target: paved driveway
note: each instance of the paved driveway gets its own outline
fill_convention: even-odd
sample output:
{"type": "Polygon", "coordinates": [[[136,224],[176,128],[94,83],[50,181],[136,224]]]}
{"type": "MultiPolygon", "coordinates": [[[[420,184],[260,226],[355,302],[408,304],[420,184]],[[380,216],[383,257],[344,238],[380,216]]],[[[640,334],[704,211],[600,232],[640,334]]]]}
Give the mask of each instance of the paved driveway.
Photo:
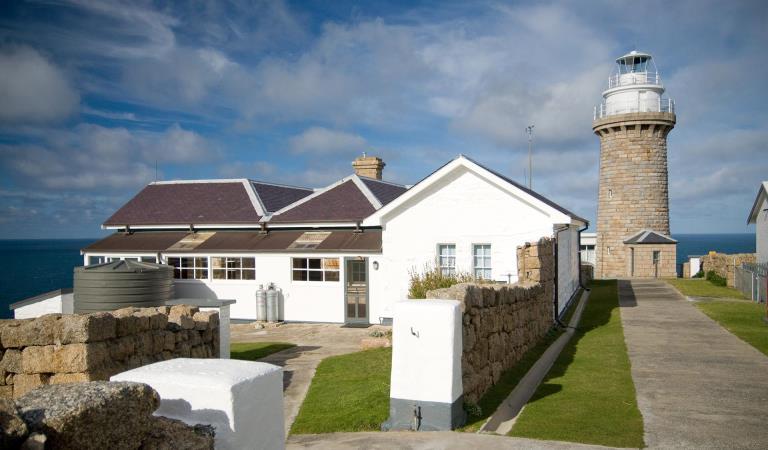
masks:
{"type": "Polygon", "coordinates": [[[230,327],[232,342],[286,342],[296,344],[296,347],[272,354],[260,360],[284,367],[284,413],[286,434],[292,424],[306,395],[317,366],[321,360],[329,356],[355,352],[360,350],[360,341],[375,329],[388,329],[387,327],[375,326],[366,329],[356,328],[343,328],[338,324],[286,324],[276,328],[255,329],[254,324],[235,324],[230,327]]]}
{"type": "Polygon", "coordinates": [[[734,336],[701,312],[689,301],[663,281],[650,280],[636,281],[619,281],[621,314],[639,406],[644,419],[646,444],[653,448],[768,448],[768,357],[734,336]]]}

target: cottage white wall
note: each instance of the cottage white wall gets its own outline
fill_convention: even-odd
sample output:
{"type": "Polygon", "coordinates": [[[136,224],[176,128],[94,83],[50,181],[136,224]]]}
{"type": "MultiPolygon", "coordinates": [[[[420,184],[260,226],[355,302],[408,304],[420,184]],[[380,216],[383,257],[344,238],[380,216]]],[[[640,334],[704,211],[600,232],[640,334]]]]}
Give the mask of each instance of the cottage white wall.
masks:
{"type": "MultiPolygon", "coordinates": [[[[247,281],[235,280],[175,280],[175,298],[200,298],[233,299],[237,302],[231,306],[231,319],[256,320],[256,305],[255,294],[260,284],[266,289],[269,283],[273,283],[278,291],[280,307],[279,320],[309,322],[332,322],[341,323],[345,322],[344,307],[344,288],[345,284],[344,257],[369,256],[369,273],[371,273],[371,258],[376,255],[326,254],[245,254],[229,255],[232,256],[255,257],[256,279],[247,281]],[[292,257],[309,257],[316,258],[331,257],[340,258],[340,281],[334,282],[293,281],[291,274],[292,257]]],[[[369,290],[375,289],[375,280],[370,280],[369,290]]],[[[378,322],[377,318],[369,313],[372,322],[378,322]]]]}
{"type": "Polygon", "coordinates": [[[768,200],[764,200],[758,211],[759,211],[756,220],[756,245],[757,261],[761,263],[768,263],[768,211],[765,211],[768,206],[768,200]]]}
{"type": "Polygon", "coordinates": [[[547,214],[512,196],[507,192],[465,168],[460,168],[441,179],[389,215],[382,217],[383,254],[379,271],[376,277],[379,287],[371,290],[374,309],[377,315],[391,318],[393,303],[407,298],[409,283],[409,270],[423,271],[425,265],[435,265],[438,244],[456,244],[457,271],[473,271],[472,244],[491,244],[492,276],[494,280],[516,282],[517,276],[516,246],[553,234],[553,221],[547,214]]]}
{"type": "Polygon", "coordinates": [[[578,227],[572,225],[567,229],[558,233],[558,314],[562,313],[574,292],[579,288],[579,256],[577,251],[578,245],[578,227]]]}

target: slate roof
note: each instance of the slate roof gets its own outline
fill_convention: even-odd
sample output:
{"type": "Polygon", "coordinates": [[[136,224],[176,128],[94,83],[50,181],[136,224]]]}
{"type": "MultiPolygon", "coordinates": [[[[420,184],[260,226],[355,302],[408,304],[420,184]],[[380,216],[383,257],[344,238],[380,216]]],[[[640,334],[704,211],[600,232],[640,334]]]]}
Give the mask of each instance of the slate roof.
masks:
{"type": "Polygon", "coordinates": [[[408,190],[405,186],[374,179],[360,176],[360,179],[377,199],[378,199],[382,206],[387,204],[408,190]]]}
{"type": "Polygon", "coordinates": [[[753,204],[752,208],[748,217],[747,223],[750,224],[756,223],[759,213],[763,211],[759,210],[762,206],[764,200],[768,198],[768,181],[763,181],[760,186],[755,200],[753,204]]]}
{"type": "Polygon", "coordinates": [[[345,181],[324,191],[317,192],[312,196],[288,208],[273,215],[269,221],[271,223],[288,223],[349,222],[361,221],[377,210],[351,177],[345,181]]]}
{"type": "Polygon", "coordinates": [[[265,208],[268,213],[277,211],[313,193],[313,189],[279,185],[256,181],[251,182],[253,187],[265,208]]]}
{"type": "Polygon", "coordinates": [[[103,223],[107,226],[134,225],[224,224],[235,224],[256,223],[262,218],[257,212],[243,182],[238,180],[211,182],[154,183],[148,185],[103,223]]]}
{"type": "MultiPolygon", "coordinates": [[[[302,253],[313,252],[346,251],[381,251],[381,230],[366,230],[362,233],[351,230],[341,230],[329,232],[327,237],[314,248],[302,248],[292,249],[291,245],[305,232],[294,230],[275,230],[265,233],[255,231],[227,230],[213,232],[210,237],[196,247],[183,250],[171,250],[175,253],[243,252],[242,251],[254,252],[293,251],[302,253]]],[[[82,251],[127,252],[136,252],[143,251],[155,253],[167,251],[179,241],[191,237],[191,232],[137,231],[132,233],[115,233],[85,247],[82,251]]]]}
{"type": "Polygon", "coordinates": [[[629,237],[629,238],[623,241],[626,244],[674,244],[678,242],[669,236],[652,230],[642,230],[629,237]]]}

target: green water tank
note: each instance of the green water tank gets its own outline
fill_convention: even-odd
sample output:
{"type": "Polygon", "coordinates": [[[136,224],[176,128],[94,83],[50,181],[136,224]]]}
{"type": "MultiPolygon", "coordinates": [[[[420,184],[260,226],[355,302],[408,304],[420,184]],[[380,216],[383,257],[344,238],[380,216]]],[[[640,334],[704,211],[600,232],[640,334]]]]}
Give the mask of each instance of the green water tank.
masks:
{"type": "Polygon", "coordinates": [[[74,268],[73,299],[74,313],[85,313],[101,311],[110,311],[126,307],[145,307],[162,306],[173,297],[173,268],[167,265],[128,260],[118,260],[113,262],[74,268]]]}

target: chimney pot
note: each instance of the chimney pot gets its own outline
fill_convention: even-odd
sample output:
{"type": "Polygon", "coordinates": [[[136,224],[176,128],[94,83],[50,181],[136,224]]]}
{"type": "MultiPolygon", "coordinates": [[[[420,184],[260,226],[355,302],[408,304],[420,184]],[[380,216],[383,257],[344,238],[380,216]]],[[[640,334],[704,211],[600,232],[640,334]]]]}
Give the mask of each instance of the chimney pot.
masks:
{"type": "Polygon", "coordinates": [[[355,159],[352,164],[356,175],[381,180],[382,178],[382,174],[385,163],[381,158],[374,156],[368,156],[364,155],[355,159]]]}

